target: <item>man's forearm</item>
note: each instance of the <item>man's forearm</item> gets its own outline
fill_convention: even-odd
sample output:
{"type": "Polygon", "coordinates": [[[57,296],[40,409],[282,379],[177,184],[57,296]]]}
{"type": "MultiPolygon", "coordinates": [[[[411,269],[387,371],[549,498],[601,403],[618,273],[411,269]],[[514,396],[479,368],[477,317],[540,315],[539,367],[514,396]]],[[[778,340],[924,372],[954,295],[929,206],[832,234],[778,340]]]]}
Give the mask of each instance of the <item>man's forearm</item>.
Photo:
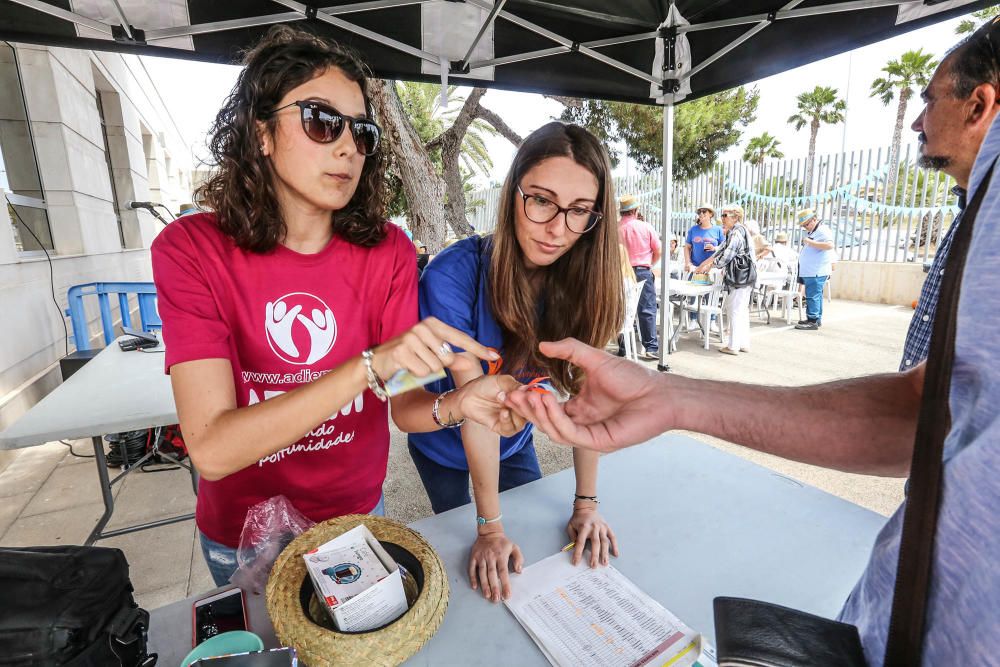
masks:
{"type": "Polygon", "coordinates": [[[769,387],[699,380],[670,375],[662,376],[671,410],[666,411],[667,428],[699,432],[785,458],[849,472],[889,476],[905,476],[909,469],[923,383],[923,366],[906,373],[879,375],[803,387],[769,387]]]}

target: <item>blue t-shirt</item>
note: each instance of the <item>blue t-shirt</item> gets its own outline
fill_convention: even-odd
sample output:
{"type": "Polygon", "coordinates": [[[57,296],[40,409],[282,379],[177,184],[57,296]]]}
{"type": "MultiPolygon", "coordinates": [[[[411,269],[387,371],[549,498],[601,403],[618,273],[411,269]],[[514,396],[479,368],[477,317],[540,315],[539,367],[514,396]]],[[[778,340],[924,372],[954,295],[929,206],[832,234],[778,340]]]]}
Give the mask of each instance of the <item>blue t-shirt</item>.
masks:
{"type": "MultiPolygon", "coordinates": [[[[432,316],[472,337],[483,345],[497,349],[503,356],[503,343],[502,332],[492,313],[487,292],[487,275],[492,247],[492,237],[472,237],[455,243],[440,253],[429,263],[421,276],[419,284],[419,314],[421,319],[432,316]]],[[[409,442],[427,457],[439,464],[454,469],[467,470],[468,466],[462,442],[460,429],[452,428],[425,433],[412,433],[408,435],[409,442]]],[[[504,459],[516,453],[532,440],[532,424],[528,425],[513,437],[500,437],[500,460],[504,459]]],[[[446,378],[426,386],[429,391],[437,393],[455,388],[450,372],[446,378]]],[[[502,372],[510,373],[511,369],[503,368],[502,372]]]]}
{"type": "MultiPolygon", "coordinates": [[[[809,245],[803,245],[799,255],[799,276],[808,277],[829,276],[832,272],[832,267],[836,254],[834,250],[821,250],[809,245]]],[[[806,237],[817,242],[833,242],[834,238],[830,228],[822,222],[806,237]]]]}
{"type": "Polygon", "coordinates": [[[722,227],[714,224],[709,229],[703,229],[700,225],[695,224],[688,230],[685,243],[691,246],[691,256],[693,265],[698,266],[715,253],[715,250],[705,251],[704,246],[704,242],[710,242],[717,248],[722,242],[724,238],[724,231],[722,227]]]}
{"type": "MultiPolygon", "coordinates": [[[[941,506],[939,510],[925,626],[923,665],[995,665],[1000,651],[1000,447],[1000,421],[997,417],[996,398],[1000,393],[1000,273],[993,269],[1000,254],[1000,230],[995,222],[1000,215],[1000,165],[996,168],[976,219],[961,286],[950,397],[951,427],[944,444],[941,506]]],[[[876,667],[883,664],[898,558],[904,503],[890,519],[876,539],[869,563],[841,613],[841,619],[858,626],[868,663],[876,667]]],[[[988,184],[983,182],[987,171],[1000,154],[1000,120],[998,116],[984,141],[971,175],[969,195],[988,184]]]]}

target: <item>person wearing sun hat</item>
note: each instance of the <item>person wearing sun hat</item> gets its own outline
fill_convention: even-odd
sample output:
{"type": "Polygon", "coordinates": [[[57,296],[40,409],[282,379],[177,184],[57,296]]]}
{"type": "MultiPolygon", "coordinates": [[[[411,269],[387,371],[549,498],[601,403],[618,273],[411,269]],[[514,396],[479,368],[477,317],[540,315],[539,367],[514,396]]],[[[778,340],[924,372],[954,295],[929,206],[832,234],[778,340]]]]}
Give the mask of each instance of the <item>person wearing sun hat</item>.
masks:
{"type": "Polygon", "coordinates": [[[695,223],[688,231],[684,242],[685,265],[685,271],[692,271],[714,253],[723,240],[724,232],[721,226],[715,224],[715,209],[710,203],[703,203],[696,210],[696,218],[695,223]]]}
{"type": "Polygon", "coordinates": [[[651,269],[660,261],[662,249],[659,237],[655,229],[648,223],[638,218],[639,206],[636,196],[627,194],[619,198],[620,221],[619,226],[620,239],[626,250],[637,281],[645,281],[642,288],[637,309],[637,322],[644,351],[639,357],[645,360],[655,360],[659,358],[659,348],[656,324],[657,310],[655,279],[651,269]]]}
{"type": "Polygon", "coordinates": [[[832,265],[835,260],[833,233],[828,226],[820,222],[814,209],[808,208],[797,211],[796,222],[803,230],[802,248],[799,254],[799,276],[805,286],[806,319],[799,322],[795,328],[801,330],[815,330],[821,327],[823,303],[823,288],[832,271],[832,265]]]}

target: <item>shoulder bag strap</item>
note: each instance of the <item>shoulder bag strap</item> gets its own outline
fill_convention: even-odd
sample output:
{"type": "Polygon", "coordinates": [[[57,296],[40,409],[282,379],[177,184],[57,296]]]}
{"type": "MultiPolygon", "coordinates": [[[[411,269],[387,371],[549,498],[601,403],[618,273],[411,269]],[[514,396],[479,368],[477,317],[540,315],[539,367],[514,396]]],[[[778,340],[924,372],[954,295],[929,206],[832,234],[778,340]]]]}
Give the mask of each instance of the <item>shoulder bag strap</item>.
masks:
{"type": "Polygon", "coordinates": [[[933,560],[934,542],[941,491],[943,467],[943,445],[951,425],[949,401],[961,280],[978,210],[989,187],[993,171],[992,165],[971,202],[963,213],[946,262],[931,339],[910,473],[910,485],[903,522],[898,566],[884,662],[885,667],[907,667],[920,665],[921,660],[927,599],[933,560]]]}

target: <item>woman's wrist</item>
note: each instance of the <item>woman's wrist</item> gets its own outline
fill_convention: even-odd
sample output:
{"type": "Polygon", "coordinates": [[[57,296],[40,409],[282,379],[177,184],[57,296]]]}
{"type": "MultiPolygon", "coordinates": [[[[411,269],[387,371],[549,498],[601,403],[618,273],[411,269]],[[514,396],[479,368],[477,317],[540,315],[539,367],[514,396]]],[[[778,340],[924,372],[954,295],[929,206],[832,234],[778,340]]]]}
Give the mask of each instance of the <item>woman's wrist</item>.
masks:
{"type": "Polygon", "coordinates": [[[477,525],[477,535],[479,536],[498,535],[505,533],[502,521],[496,521],[484,524],[477,525]]]}
{"type": "Polygon", "coordinates": [[[463,409],[463,401],[464,395],[463,386],[455,389],[442,396],[439,405],[439,413],[443,422],[452,423],[464,421],[465,417],[463,409]]]}

